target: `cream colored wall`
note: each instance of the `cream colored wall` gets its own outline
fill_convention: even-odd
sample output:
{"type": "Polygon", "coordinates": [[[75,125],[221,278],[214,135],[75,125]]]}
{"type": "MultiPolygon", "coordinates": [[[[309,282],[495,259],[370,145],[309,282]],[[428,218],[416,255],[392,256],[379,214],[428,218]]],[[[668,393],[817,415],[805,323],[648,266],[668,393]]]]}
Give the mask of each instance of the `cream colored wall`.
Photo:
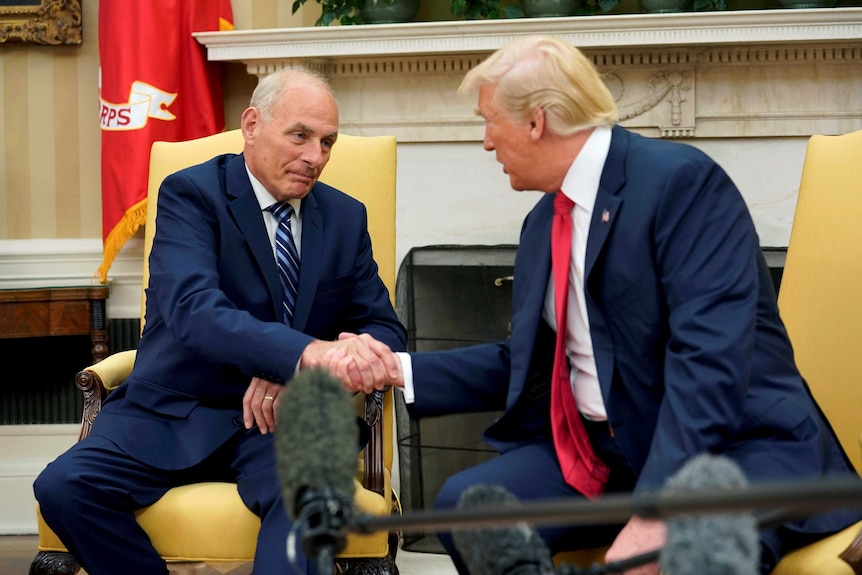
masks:
{"type": "Polygon", "coordinates": [[[58,46],[0,45],[0,239],[77,238],[100,234],[98,92],[97,1],[83,2],[83,43],[79,46],[58,46]]]}
{"type": "MultiPolygon", "coordinates": [[[[0,45],[0,240],[101,238],[100,148],[98,74],[98,0],[82,0],[83,42],[80,46],[0,45]]],[[[253,29],[313,25],[320,7],[313,3],[293,16],[290,0],[232,0],[236,29],[253,29]]],[[[225,90],[228,128],[238,127],[239,117],[256,82],[239,63],[228,66],[225,90]]]]}

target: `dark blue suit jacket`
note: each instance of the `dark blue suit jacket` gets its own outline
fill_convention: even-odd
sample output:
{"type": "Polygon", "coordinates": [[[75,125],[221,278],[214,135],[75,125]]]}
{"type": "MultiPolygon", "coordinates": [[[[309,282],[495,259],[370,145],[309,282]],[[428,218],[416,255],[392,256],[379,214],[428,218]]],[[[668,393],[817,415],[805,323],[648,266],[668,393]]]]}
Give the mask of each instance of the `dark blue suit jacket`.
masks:
{"type": "Polygon", "coordinates": [[[138,349],[134,370],[125,383],[109,395],[91,433],[108,437],[133,457],[161,469],[183,469],[198,463],[241,429],[241,399],[254,375],[277,382],[290,380],[304,348],[313,339],[333,340],[342,331],[369,334],[398,351],[406,348],[406,334],[390,303],[389,294],[378,275],[367,230],[367,213],[362,203],[322,183],[317,183],[302,203],[302,251],[300,280],[293,327],[281,323],[282,290],[270,240],[241,155],[227,154],[167,177],[159,191],[156,232],[151,253],[145,328],[138,349]]]}
{"type": "MultiPolygon", "coordinates": [[[[850,465],[795,367],[792,348],[778,313],[775,294],[755,229],[742,196],[722,169],[694,147],[641,137],[615,126],[590,225],[585,268],[586,301],[601,390],[616,440],[639,478],[636,490],[660,488],[688,459],[703,452],[724,453],[736,461],[751,481],[850,472],[850,465]]],[[[416,398],[411,411],[417,417],[463,411],[506,410],[486,431],[486,440],[503,452],[525,442],[549,439],[549,383],[554,344],[553,333],[541,316],[550,270],[550,235],[554,197],[546,195],[538,202],[523,224],[514,270],[511,336],[507,341],[442,352],[412,354],[416,398]]],[[[849,524],[849,517],[832,517],[811,529],[825,532],[849,524]]]]}

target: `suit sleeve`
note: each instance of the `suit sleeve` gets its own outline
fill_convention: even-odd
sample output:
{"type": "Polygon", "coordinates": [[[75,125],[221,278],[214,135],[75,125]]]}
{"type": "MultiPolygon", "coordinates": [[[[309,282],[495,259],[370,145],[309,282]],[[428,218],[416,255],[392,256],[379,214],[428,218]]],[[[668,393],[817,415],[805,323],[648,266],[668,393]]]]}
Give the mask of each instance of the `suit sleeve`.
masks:
{"type": "Polygon", "coordinates": [[[415,401],[411,409],[411,415],[419,417],[460,413],[501,410],[505,408],[510,376],[510,355],[508,341],[482,344],[444,351],[415,353],[411,354],[413,366],[415,401]]]}
{"type": "Polygon", "coordinates": [[[704,452],[720,452],[735,435],[740,427],[752,363],[752,353],[757,314],[759,241],[745,203],[735,186],[720,167],[703,155],[694,155],[670,171],[656,210],[653,250],[659,281],[667,307],[667,328],[669,332],[663,366],[664,390],[650,449],[636,489],[657,488],[690,458],[704,452]]]}

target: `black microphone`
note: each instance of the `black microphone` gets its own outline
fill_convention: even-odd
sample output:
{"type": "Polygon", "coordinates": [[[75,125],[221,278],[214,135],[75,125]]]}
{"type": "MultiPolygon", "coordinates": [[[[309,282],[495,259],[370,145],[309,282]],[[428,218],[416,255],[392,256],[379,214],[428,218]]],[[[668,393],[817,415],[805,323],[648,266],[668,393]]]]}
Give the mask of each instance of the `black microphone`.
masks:
{"type": "MultiPolygon", "coordinates": [[[[452,535],[454,543],[471,575],[553,575],[554,567],[550,552],[544,542],[532,528],[525,523],[518,523],[507,527],[454,531],[452,535]]],[[[497,485],[477,484],[464,491],[458,503],[458,508],[511,507],[520,505],[519,500],[505,488],[497,485]]]]}
{"type": "Polygon", "coordinates": [[[287,543],[287,553],[292,563],[295,557],[295,530],[299,529],[302,537],[303,549],[308,556],[318,558],[318,569],[321,575],[327,575],[334,572],[334,556],[346,547],[346,528],[352,514],[357,457],[358,430],[350,393],[345,390],[339,381],[320,368],[302,371],[286,384],[278,409],[278,421],[274,435],[276,465],[282,488],[283,502],[294,525],[287,543]]]}
{"type": "MultiPolygon", "coordinates": [[[[680,514],[667,520],[667,540],[659,555],[659,562],[665,575],[759,575],[760,550],[757,521],[752,512],[734,512],[691,515],[680,514]]],[[[691,459],[673,476],[668,480],[663,491],[667,493],[694,492],[702,490],[740,490],[748,487],[748,481],[738,465],[726,456],[703,454],[691,459]]]]}

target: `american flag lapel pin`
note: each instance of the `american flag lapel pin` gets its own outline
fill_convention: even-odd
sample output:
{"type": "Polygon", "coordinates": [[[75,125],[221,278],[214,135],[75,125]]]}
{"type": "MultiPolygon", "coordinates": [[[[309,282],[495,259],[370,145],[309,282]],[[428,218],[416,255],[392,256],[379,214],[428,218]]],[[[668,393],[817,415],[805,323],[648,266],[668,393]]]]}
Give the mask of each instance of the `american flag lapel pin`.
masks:
{"type": "Polygon", "coordinates": [[[610,218],[610,214],[608,210],[604,209],[602,213],[601,220],[602,223],[606,223],[608,222],[610,218]]]}

